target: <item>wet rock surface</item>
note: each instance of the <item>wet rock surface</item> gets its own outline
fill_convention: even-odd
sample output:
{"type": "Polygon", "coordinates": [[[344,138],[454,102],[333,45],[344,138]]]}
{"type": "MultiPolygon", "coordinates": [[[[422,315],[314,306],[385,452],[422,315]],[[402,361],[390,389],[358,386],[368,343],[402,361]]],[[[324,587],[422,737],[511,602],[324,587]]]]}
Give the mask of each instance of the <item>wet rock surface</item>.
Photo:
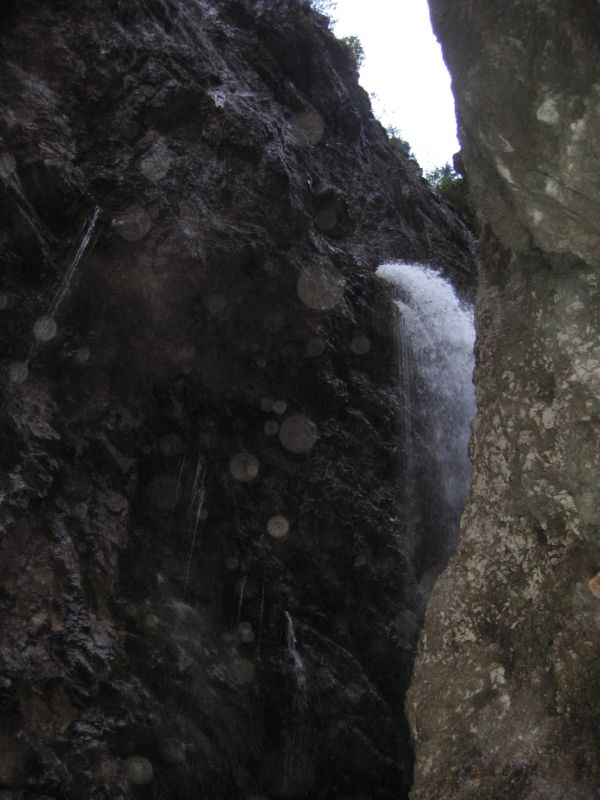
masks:
{"type": "Polygon", "coordinates": [[[463,287],[471,283],[469,236],[455,216],[393,152],[357,81],[349,52],[329,34],[326,21],[298,2],[60,2],[3,4],[0,109],[2,384],[2,491],[0,787],[5,798],[192,798],[307,797],[357,800],[406,796],[411,769],[404,703],[423,600],[403,542],[398,503],[402,458],[398,445],[399,401],[390,298],[372,275],[381,261],[402,258],[444,266],[463,287]]]}
{"type": "Polygon", "coordinates": [[[459,800],[558,798],[598,798],[598,709],[600,618],[598,579],[600,544],[599,486],[600,330],[598,191],[600,108],[597,80],[599,19],[597,3],[490,3],[480,6],[431,0],[432,16],[453,76],[465,164],[483,230],[478,256],[477,345],[478,367],[476,373],[479,412],[473,431],[474,480],[463,522],[461,550],[433,592],[408,704],[416,748],[414,800],[459,800]]]}

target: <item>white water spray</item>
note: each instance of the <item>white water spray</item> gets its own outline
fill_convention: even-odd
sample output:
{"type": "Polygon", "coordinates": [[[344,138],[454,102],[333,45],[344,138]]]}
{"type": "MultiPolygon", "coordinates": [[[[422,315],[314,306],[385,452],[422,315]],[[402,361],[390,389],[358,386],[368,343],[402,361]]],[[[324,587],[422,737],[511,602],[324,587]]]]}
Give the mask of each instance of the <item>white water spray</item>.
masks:
{"type": "Polygon", "coordinates": [[[400,317],[397,331],[400,368],[400,383],[404,406],[403,429],[405,506],[413,506],[408,515],[414,518],[419,516],[418,504],[428,506],[426,512],[438,530],[430,553],[425,561],[440,563],[447,560],[455,550],[459,519],[466,499],[472,468],[467,453],[470,423],[475,413],[475,398],[472,377],[474,363],[473,348],[475,338],[472,308],[458,298],[450,282],[436,271],[418,264],[400,263],[387,263],[378,268],[377,275],[394,286],[400,317]]]}

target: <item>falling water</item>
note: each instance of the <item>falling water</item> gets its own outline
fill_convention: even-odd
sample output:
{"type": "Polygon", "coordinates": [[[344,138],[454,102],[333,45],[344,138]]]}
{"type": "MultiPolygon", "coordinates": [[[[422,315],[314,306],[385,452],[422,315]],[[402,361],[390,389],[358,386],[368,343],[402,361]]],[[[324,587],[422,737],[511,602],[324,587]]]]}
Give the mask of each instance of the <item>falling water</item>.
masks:
{"type": "Polygon", "coordinates": [[[81,260],[85,252],[89,246],[94,236],[98,220],[101,213],[101,208],[96,206],[90,218],[84,226],[76,250],[66,271],[56,291],[46,315],[52,318],[56,313],[69,291],[75,274],[81,260]]]}
{"type": "Polygon", "coordinates": [[[245,590],[248,578],[245,574],[240,580],[239,589],[238,611],[237,614],[237,621],[240,622],[241,618],[245,590]]]}
{"type": "Polygon", "coordinates": [[[190,541],[184,584],[183,594],[185,595],[188,587],[191,568],[197,537],[198,529],[200,522],[205,501],[205,470],[204,465],[199,454],[197,461],[195,474],[190,495],[190,499],[187,516],[187,525],[188,537],[190,541]]]}
{"type": "MultiPolygon", "coordinates": [[[[91,216],[82,229],[75,252],[58,286],[42,319],[48,324],[53,324],[56,331],[56,325],[54,319],[58,312],[71,287],[75,273],[84,254],[93,240],[101,210],[100,206],[95,208],[91,216]]],[[[38,337],[30,346],[26,364],[30,364],[39,346],[38,337]]]]}
{"type": "Polygon", "coordinates": [[[285,610],[284,614],[286,622],[286,642],[288,654],[292,665],[293,672],[296,688],[295,707],[305,707],[307,698],[305,670],[303,662],[297,647],[297,643],[292,616],[285,610]]]}
{"type": "Polygon", "coordinates": [[[42,231],[43,225],[36,212],[25,196],[19,177],[15,172],[9,177],[8,184],[12,189],[18,199],[15,205],[19,212],[33,232],[39,243],[43,254],[46,258],[50,260],[50,247],[42,231]]]}
{"type": "Polygon", "coordinates": [[[304,663],[298,649],[293,620],[290,614],[284,611],[287,655],[291,669],[293,683],[291,708],[287,724],[283,757],[283,769],[281,793],[285,796],[297,796],[310,787],[314,778],[314,770],[311,753],[311,738],[307,683],[304,663]]]}
{"type": "Polygon", "coordinates": [[[395,287],[396,301],[400,314],[397,329],[401,391],[403,395],[404,417],[402,423],[404,478],[404,506],[409,537],[414,536],[413,549],[417,562],[417,571],[444,564],[455,551],[460,516],[466,499],[472,469],[467,452],[470,424],[475,412],[475,398],[472,380],[474,333],[473,312],[470,306],[458,298],[450,282],[433,270],[418,264],[402,263],[385,263],[376,273],[395,287]],[[431,533],[425,542],[419,538],[419,525],[425,521],[431,533]]]}
{"type": "Polygon", "coordinates": [[[261,597],[259,615],[258,643],[258,650],[260,654],[260,652],[262,641],[262,636],[264,619],[265,601],[265,581],[263,578],[261,593],[261,597]]]}

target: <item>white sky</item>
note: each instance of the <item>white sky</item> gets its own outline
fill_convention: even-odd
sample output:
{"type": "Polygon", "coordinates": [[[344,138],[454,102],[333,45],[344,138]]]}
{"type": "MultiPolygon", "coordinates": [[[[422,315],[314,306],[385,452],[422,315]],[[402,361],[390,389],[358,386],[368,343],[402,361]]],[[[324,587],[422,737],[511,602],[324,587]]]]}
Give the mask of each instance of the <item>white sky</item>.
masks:
{"type": "Polygon", "coordinates": [[[375,114],[385,127],[393,124],[400,130],[401,136],[409,142],[421,166],[426,170],[452,160],[452,155],[460,149],[457,141],[453,99],[450,87],[450,79],[442,58],[440,47],[431,30],[427,0],[337,0],[337,6],[331,15],[336,22],[334,32],[339,37],[354,35],[359,38],[365,52],[365,59],[360,72],[360,83],[370,93],[377,95],[371,99],[375,114]]]}

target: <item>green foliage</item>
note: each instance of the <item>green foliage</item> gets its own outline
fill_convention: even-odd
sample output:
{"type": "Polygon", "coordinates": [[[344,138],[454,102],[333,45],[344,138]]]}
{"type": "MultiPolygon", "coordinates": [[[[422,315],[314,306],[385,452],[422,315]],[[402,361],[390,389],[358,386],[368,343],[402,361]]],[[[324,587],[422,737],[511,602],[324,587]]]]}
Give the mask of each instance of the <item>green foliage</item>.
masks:
{"type": "Polygon", "coordinates": [[[388,137],[395,151],[402,157],[414,160],[416,161],[416,158],[408,141],[402,138],[400,130],[394,126],[388,126],[387,131],[388,137]]]}
{"type": "Polygon", "coordinates": [[[365,56],[363,48],[359,38],[355,36],[347,36],[342,38],[339,40],[346,45],[351,52],[357,68],[358,70],[361,66],[365,56]]]}
{"type": "Polygon", "coordinates": [[[439,193],[443,198],[454,206],[467,224],[473,224],[473,215],[468,198],[468,192],[466,180],[454,168],[449,162],[440,167],[437,167],[426,173],[425,177],[433,189],[439,193]]]}

